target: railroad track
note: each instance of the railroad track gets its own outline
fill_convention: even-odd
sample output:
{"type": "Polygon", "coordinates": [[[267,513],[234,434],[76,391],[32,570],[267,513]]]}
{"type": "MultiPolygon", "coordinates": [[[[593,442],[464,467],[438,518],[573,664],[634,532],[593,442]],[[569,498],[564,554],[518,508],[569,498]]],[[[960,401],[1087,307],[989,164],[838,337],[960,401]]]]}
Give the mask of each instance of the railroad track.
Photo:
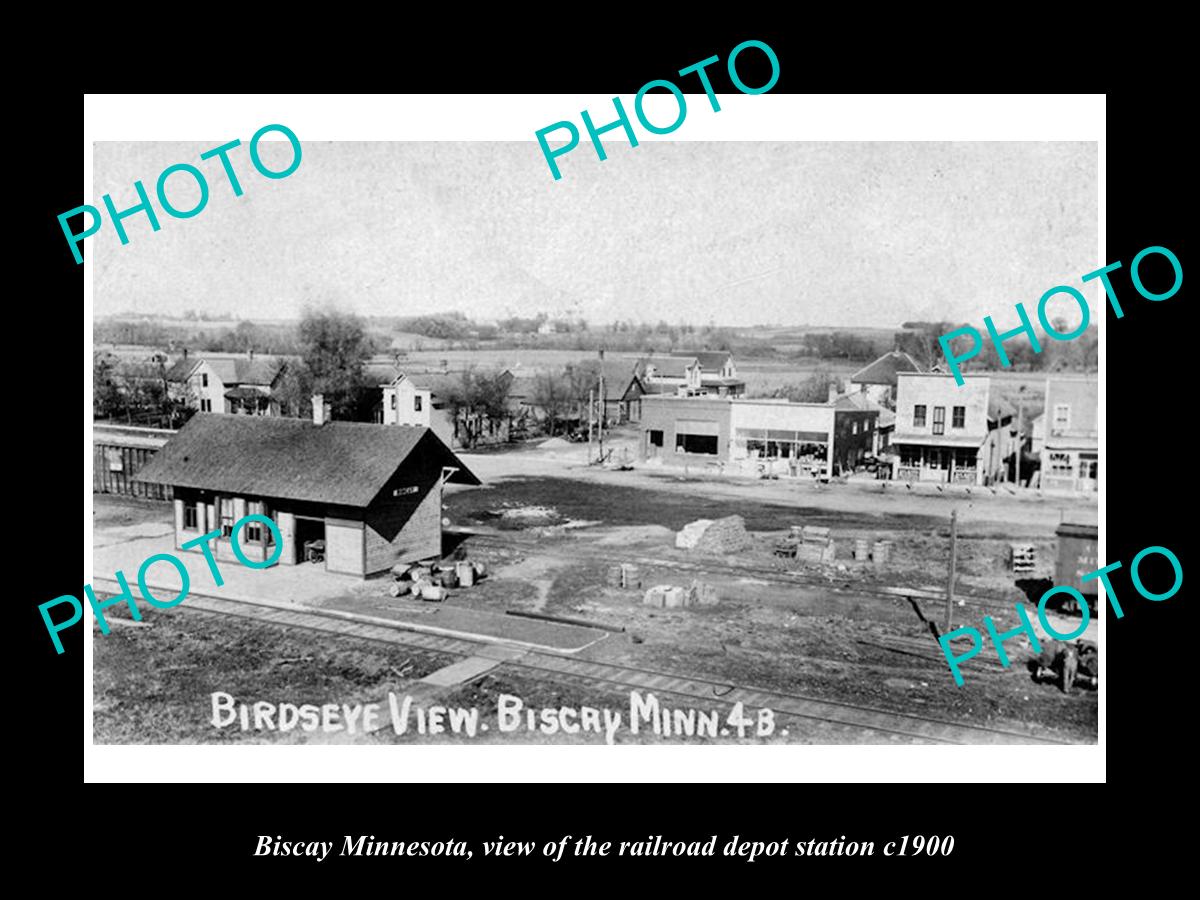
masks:
{"type": "Polygon", "coordinates": [[[856,736],[866,732],[911,742],[947,744],[1064,744],[1070,742],[996,727],[960,724],[914,713],[901,713],[865,706],[731,684],[701,676],[689,676],[624,665],[576,659],[544,651],[527,651],[516,657],[501,640],[482,640],[425,633],[361,620],[350,612],[284,608],[257,602],[192,594],[178,609],[196,614],[249,619],[281,626],[463,657],[479,656],[502,660],[499,667],[541,678],[607,687],[625,692],[635,690],[654,693],[667,708],[725,709],[741,702],[750,716],[759,708],[769,708],[778,716],[802,724],[816,722],[856,736]]]}

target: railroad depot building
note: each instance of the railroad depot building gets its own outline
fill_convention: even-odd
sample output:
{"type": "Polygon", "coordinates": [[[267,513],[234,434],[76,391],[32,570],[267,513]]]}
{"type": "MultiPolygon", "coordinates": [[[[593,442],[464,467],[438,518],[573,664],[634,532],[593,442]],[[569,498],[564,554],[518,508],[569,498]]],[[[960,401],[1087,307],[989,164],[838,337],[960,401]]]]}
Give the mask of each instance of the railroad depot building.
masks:
{"type": "Polygon", "coordinates": [[[640,455],[643,460],[661,459],[666,462],[693,463],[719,462],[736,471],[797,475],[818,474],[837,474],[850,469],[871,451],[879,409],[838,401],[826,403],[796,403],[783,400],[704,397],[648,396],[643,398],[640,455]]]}
{"type": "Polygon", "coordinates": [[[991,379],[985,375],[966,375],[961,387],[949,373],[898,372],[897,376],[896,425],[891,449],[899,458],[895,473],[896,480],[986,485],[1004,479],[1009,459],[1016,450],[1012,409],[992,393],[991,379]]]}
{"type": "MultiPolygon", "coordinates": [[[[297,565],[321,555],[326,571],[363,576],[388,570],[393,564],[442,556],[442,495],[445,482],[479,486],[480,482],[430,428],[327,421],[322,424],[288,418],[196,414],[138,474],[138,480],[168,485],[174,490],[175,548],[217,528],[222,534],[213,544],[216,559],[237,562],[230,542],[233,524],[250,513],[266,515],[278,525],[283,545],[278,565],[297,565]]],[[[239,544],[249,560],[264,561],[275,555],[272,532],[258,523],[248,523],[239,533],[239,544]]]]}

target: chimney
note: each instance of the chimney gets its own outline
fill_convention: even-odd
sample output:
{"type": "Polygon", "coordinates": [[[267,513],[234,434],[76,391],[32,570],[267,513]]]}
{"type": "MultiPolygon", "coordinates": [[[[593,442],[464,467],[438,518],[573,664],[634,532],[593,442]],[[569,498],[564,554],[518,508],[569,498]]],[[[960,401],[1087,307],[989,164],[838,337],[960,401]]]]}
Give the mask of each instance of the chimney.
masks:
{"type": "Polygon", "coordinates": [[[254,358],[254,349],[251,347],[248,352],[249,354],[249,359],[252,361],[254,358]]]}
{"type": "Polygon", "coordinates": [[[331,420],[331,405],[324,398],[323,394],[317,393],[312,396],[312,411],[313,423],[316,425],[322,425],[331,420]]]}
{"type": "Polygon", "coordinates": [[[828,402],[833,403],[837,398],[839,394],[839,385],[837,380],[829,382],[828,389],[828,402]]]}
{"type": "Polygon", "coordinates": [[[183,359],[186,360],[188,359],[188,354],[189,352],[187,347],[183,347],[183,359]]]}

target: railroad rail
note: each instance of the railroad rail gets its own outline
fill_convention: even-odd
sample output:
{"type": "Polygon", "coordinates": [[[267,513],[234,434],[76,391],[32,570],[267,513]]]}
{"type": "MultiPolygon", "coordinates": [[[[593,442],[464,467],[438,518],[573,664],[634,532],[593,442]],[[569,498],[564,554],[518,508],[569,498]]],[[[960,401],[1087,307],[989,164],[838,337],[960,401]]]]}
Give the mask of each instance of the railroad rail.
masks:
{"type": "Polygon", "coordinates": [[[178,609],[196,614],[250,619],[280,626],[459,656],[480,656],[500,660],[499,670],[508,669],[546,679],[604,686],[623,691],[636,690],[654,692],[666,706],[669,697],[682,698],[694,705],[729,707],[740,702],[749,710],[769,707],[777,716],[801,722],[815,722],[854,734],[871,733],[912,742],[947,744],[1067,744],[1072,742],[998,727],[957,723],[913,713],[901,713],[873,707],[733,684],[703,676],[683,675],[621,664],[583,660],[522,647],[523,653],[517,656],[499,639],[480,639],[424,633],[396,625],[361,620],[352,613],[304,608],[294,609],[241,599],[220,598],[192,593],[178,609]]]}

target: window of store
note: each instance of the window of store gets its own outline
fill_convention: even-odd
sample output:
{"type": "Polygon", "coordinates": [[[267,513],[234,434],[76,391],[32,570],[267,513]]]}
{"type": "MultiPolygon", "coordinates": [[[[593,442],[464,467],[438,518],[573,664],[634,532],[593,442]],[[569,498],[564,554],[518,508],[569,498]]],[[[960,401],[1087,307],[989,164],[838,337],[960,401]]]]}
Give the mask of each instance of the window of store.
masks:
{"type": "Polygon", "coordinates": [[[933,434],[938,435],[944,434],[945,426],[945,407],[941,406],[936,406],[933,411],[933,426],[932,430],[933,434]]]}

